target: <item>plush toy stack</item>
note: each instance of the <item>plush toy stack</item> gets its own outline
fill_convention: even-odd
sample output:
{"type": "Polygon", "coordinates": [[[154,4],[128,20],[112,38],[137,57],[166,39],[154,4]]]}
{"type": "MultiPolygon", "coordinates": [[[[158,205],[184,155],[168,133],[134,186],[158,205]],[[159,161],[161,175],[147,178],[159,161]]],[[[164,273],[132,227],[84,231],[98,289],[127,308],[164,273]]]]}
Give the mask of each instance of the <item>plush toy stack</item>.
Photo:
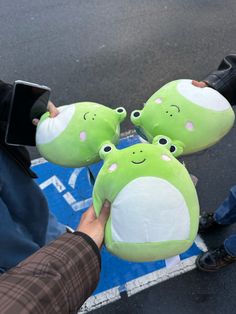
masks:
{"type": "Polygon", "coordinates": [[[120,107],[114,110],[96,103],[85,102],[59,107],[60,114],[54,118],[50,118],[48,112],[42,116],[38,125],[36,135],[36,141],[39,152],[49,161],[67,167],[82,167],[102,159],[104,163],[96,179],[93,192],[93,202],[97,216],[105,199],[111,202],[111,212],[105,230],[105,245],[110,252],[127,260],[139,262],[163,259],[183,253],[193,244],[198,231],[199,210],[198,197],[193,183],[187,170],[175,157],[181,155],[196,152],[211,146],[222,138],[232,127],[234,120],[234,114],[227,100],[217,92],[209,88],[201,89],[193,86],[190,80],[177,80],[169,83],[156,92],[147,102],[143,110],[135,110],[131,115],[131,120],[145,139],[151,143],[137,144],[121,150],[116,149],[120,134],[120,123],[126,118],[126,112],[124,108],[120,107]]]}

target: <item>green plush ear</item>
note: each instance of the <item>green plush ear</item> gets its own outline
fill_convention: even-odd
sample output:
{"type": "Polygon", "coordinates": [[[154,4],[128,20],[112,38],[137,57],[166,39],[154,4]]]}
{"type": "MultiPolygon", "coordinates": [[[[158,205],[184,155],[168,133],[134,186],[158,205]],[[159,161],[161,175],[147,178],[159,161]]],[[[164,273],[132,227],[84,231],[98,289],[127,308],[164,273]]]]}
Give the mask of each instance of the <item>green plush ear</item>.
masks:
{"type": "Polygon", "coordinates": [[[124,109],[126,108],[120,107],[117,108],[113,110],[116,112],[116,113],[118,117],[119,122],[121,122],[126,118],[127,114],[126,110],[124,109]]]}
{"type": "Polygon", "coordinates": [[[175,140],[177,141],[172,141],[169,137],[162,135],[157,135],[159,136],[155,136],[153,140],[153,144],[162,146],[163,147],[164,147],[171,152],[174,157],[178,157],[179,156],[183,153],[184,145],[181,141],[175,140]]]}
{"type": "Polygon", "coordinates": [[[134,125],[139,126],[141,125],[141,120],[142,110],[136,110],[132,112],[131,115],[131,121],[134,125]]]}
{"type": "Polygon", "coordinates": [[[113,151],[117,151],[116,147],[112,144],[110,143],[106,143],[104,144],[103,144],[99,151],[99,155],[101,159],[105,160],[107,157],[109,155],[113,153],[115,152],[113,151]]]}

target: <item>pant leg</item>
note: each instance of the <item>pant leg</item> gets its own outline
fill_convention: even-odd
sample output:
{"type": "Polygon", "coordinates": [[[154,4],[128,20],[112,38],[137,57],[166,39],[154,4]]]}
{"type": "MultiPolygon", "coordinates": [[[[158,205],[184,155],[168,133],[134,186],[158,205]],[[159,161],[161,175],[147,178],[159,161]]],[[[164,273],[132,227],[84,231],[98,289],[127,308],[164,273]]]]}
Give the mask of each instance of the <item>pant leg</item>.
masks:
{"type": "Polygon", "coordinates": [[[233,234],[224,241],[224,245],[225,249],[228,253],[229,255],[236,256],[236,234],[233,234]]]}
{"type": "Polygon", "coordinates": [[[236,185],[230,189],[230,191],[229,196],[225,199],[223,203],[216,209],[214,216],[217,223],[222,224],[231,224],[236,222],[236,185]]]}
{"type": "Polygon", "coordinates": [[[61,235],[66,232],[66,226],[58,221],[54,214],[50,211],[49,212],[49,218],[47,230],[46,237],[46,244],[47,244],[52,241],[56,239],[61,235]]]}
{"type": "Polygon", "coordinates": [[[16,222],[10,213],[8,208],[0,196],[0,221],[1,225],[0,230],[0,273],[4,272],[11,268],[15,266],[20,262],[35,252],[40,248],[39,244],[34,241],[32,235],[29,231],[22,223],[16,222]]]}

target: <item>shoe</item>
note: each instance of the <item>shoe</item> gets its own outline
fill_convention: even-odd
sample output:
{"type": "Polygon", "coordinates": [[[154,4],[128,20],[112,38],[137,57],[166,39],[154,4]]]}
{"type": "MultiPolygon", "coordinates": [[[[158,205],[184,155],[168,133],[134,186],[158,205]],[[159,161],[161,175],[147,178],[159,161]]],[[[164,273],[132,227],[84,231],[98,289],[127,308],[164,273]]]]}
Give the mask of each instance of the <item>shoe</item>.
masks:
{"type": "Polygon", "coordinates": [[[223,225],[218,224],[215,220],[214,217],[214,213],[211,213],[203,212],[200,217],[199,224],[199,233],[204,233],[217,227],[221,227],[223,225]]]}
{"type": "Polygon", "coordinates": [[[236,262],[236,257],[229,255],[226,251],[223,245],[214,250],[208,251],[203,253],[197,257],[196,262],[197,269],[208,272],[213,272],[218,270],[234,262],[236,262]]]}

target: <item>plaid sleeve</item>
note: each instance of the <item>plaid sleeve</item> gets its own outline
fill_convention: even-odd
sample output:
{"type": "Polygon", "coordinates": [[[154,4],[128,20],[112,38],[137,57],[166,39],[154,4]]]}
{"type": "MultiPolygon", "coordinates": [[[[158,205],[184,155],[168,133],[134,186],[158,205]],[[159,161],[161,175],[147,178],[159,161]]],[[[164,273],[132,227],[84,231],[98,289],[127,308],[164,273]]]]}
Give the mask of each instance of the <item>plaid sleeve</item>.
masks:
{"type": "Polygon", "coordinates": [[[222,94],[231,104],[232,105],[236,105],[236,91],[235,93],[236,87],[236,54],[232,54],[225,57],[221,62],[217,70],[208,75],[203,81],[205,81],[208,85],[216,90],[222,94]]]}
{"type": "Polygon", "coordinates": [[[4,274],[0,278],[0,314],[27,314],[32,313],[37,314],[64,313],[76,313],[83,303],[88,298],[95,288],[99,279],[100,269],[100,253],[95,243],[86,235],[82,233],[72,234],[74,233],[66,233],[55,241],[41,249],[14,268],[4,274]]]}

